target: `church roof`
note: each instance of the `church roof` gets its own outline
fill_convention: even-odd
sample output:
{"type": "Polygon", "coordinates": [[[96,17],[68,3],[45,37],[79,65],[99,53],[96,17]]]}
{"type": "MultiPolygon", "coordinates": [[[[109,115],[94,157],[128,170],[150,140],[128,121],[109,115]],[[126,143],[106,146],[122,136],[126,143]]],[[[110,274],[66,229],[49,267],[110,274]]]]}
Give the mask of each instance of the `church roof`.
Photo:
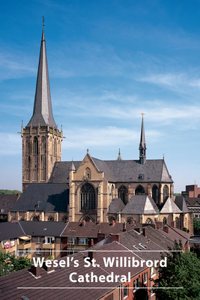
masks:
{"type": "Polygon", "coordinates": [[[36,183],[32,183],[28,185],[28,186],[16,203],[12,207],[9,211],[38,211],[55,212],[64,212],[68,211],[69,199],[69,188],[67,184],[36,183]]]}
{"type": "Polygon", "coordinates": [[[50,90],[49,78],[47,60],[46,50],[45,39],[44,29],[43,29],[40,52],[37,79],[35,97],[34,104],[33,115],[31,119],[26,127],[34,126],[37,127],[39,122],[40,126],[46,126],[48,125],[53,128],[57,128],[53,117],[50,90]]]}
{"type": "Polygon", "coordinates": [[[154,201],[150,196],[144,195],[135,195],[137,196],[132,196],[132,197],[123,210],[122,209],[122,214],[158,214],[158,209],[154,201]]]}
{"type": "Polygon", "coordinates": [[[124,209],[125,205],[121,199],[122,198],[114,198],[110,204],[109,206],[108,213],[118,213],[122,211],[124,209]]]}
{"type": "MultiPolygon", "coordinates": [[[[99,170],[104,172],[104,176],[108,181],[113,182],[137,182],[142,184],[142,182],[162,182],[171,183],[173,182],[170,176],[165,163],[163,159],[153,160],[146,160],[146,164],[140,164],[139,160],[105,160],[105,161],[92,157],[92,159],[99,170]],[[143,179],[139,179],[139,177],[141,174],[143,179]]],[[[68,182],[69,172],[71,165],[71,161],[67,162],[56,162],[53,169],[49,182],[68,182]]],[[[73,161],[76,169],[77,170],[82,161],[73,161]]]]}
{"type": "Polygon", "coordinates": [[[189,212],[189,211],[186,204],[185,198],[182,196],[176,196],[175,199],[175,203],[182,212],[189,212]]]}
{"type": "Polygon", "coordinates": [[[168,197],[168,198],[164,204],[160,212],[161,213],[180,213],[181,211],[178,207],[170,197],[168,197]]]}

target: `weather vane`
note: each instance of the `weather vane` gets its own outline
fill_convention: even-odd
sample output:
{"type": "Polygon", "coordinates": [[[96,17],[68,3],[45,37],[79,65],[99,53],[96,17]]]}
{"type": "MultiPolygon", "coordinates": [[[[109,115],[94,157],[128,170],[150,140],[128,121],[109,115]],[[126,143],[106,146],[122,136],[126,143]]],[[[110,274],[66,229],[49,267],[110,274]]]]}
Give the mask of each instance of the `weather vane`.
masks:
{"type": "Polygon", "coordinates": [[[146,114],[145,113],[141,113],[142,116],[146,114]]]}
{"type": "Polygon", "coordinates": [[[42,16],[43,20],[43,25],[44,27],[44,23],[45,19],[44,16],[42,16]]]}

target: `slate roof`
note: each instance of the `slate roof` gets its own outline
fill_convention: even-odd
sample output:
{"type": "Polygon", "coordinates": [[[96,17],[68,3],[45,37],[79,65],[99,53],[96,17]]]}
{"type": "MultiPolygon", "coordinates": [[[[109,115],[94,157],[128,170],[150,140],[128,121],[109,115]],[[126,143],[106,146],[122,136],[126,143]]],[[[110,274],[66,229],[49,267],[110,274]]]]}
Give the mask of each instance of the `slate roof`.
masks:
{"type": "Polygon", "coordinates": [[[185,198],[185,201],[189,203],[189,205],[187,205],[188,207],[191,206],[198,206],[196,207],[200,206],[200,198],[194,197],[196,198],[185,198]]]}
{"type": "Polygon", "coordinates": [[[181,211],[178,207],[170,197],[168,197],[161,210],[160,213],[181,213],[181,211]]]}
{"type": "Polygon", "coordinates": [[[38,236],[60,236],[67,224],[63,222],[59,222],[43,221],[21,221],[19,222],[25,233],[25,235],[38,236]]]}
{"type": "Polygon", "coordinates": [[[36,183],[32,183],[28,185],[28,186],[17,202],[13,205],[10,211],[34,211],[55,212],[53,211],[60,212],[67,212],[69,203],[69,190],[67,184],[36,183]]]}
{"type": "Polygon", "coordinates": [[[14,204],[17,200],[19,196],[20,195],[14,194],[0,194],[0,215],[2,214],[4,214],[2,215],[7,214],[10,209],[14,204]]]}
{"type": "MultiPolygon", "coordinates": [[[[165,163],[163,159],[157,160],[146,160],[146,164],[140,164],[139,160],[105,160],[105,161],[92,157],[92,159],[99,171],[103,171],[106,179],[111,182],[136,182],[140,183],[145,182],[162,182],[171,183],[173,182],[170,176],[165,163]],[[138,176],[142,174],[144,179],[138,179],[138,176]]],[[[56,162],[53,169],[49,182],[68,182],[69,172],[71,165],[71,161],[64,162],[56,162]]],[[[73,161],[76,169],[77,170],[82,161],[73,161]]]]}
{"type": "Polygon", "coordinates": [[[93,282],[80,282],[74,283],[69,280],[69,276],[73,271],[84,276],[92,272],[99,277],[101,275],[107,276],[112,272],[118,275],[127,275],[130,271],[132,277],[140,272],[148,267],[133,267],[135,268],[122,267],[118,268],[114,266],[112,268],[108,267],[105,269],[103,262],[103,257],[110,257],[112,252],[112,257],[118,257],[120,252],[120,257],[133,257],[140,261],[140,259],[137,254],[133,254],[123,246],[116,242],[110,243],[112,244],[102,246],[97,250],[102,250],[105,252],[96,251],[96,256],[97,262],[101,267],[95,268],[91,266],[86,268],[84,265],[84,257],[88,255],[88,251],[80,252],[73,255],[74,260],[79,260],[79,267],[75,269],[73,264],[70,264],[70,267],[57,267],[54,272],[48,273],[40,267],[40,278],[36,279],[30,274],[28,269],[25,269],[5,275],[0,277],[0,283],[1,299],[11,300],[16,299],[21,299],[22,296],[26,296],[29,300],[40,300],[71,299],[76,300],[85,299],[90,300],[99,299],[120,285],[120,282],[105,282],[93,282]],[[27,287],[42,287],[39,289],[30,289],[27,287]],[[52,289],[52,287],[57,287],[61,287],[61,289],[52,289]],[[18,287],[26,287],[26,289],[18,289],[18,287]],[[71,287],[71,289],[64,289],[67,287],[71,287]],[[92,287],[92,289],[87,289],[87,287],[92,287]],[[41,289],[45,286],[45,290],[41,289]],[[98,287],[102,288],[104,289],[98,289],[98,287]]]}
{"type": "Polygon", "coordinates": [[[49,78],[47,60],[46,51],[45,38],[44,29],[43,29],[40,52],[37,79],[35,96],[34,105],[33,115],[31,119],[26,127],[35,126],[37,127],[39,122],[41,127],[42,126],[47,126],[49,123],[49,127],[56,128],[56,124],[53,117],[52,111],[51,98],[50,91],[49,78]]]}
{"type": "Polygon", "coordinates": [[[164,225],[168,228],[168,233],[163,230],[162,228],[161,228],[157,230],[166,236],[168,236],[174,243],[175,239],[178,243],[180,239],[182,243],[182,247],[183,246],[185,245],[188,240],[189,242],[190,236],[190,234],[176,228],[174,228],[168,225],[164,225]]]}
{"type": "Polygon", "coordinates": [[[137,196],[132,196],[132,197],[123,210],[122,209],[122,214],[158,214],[158,209],[154,201],[150,196],[144,195],[135,195],[137,196]]]}
{"type": "Polygon", "coordinates": [[[189,212],[189,211],[186,204],[185,198],[182,196],[176,196],[175,199],[175,203],[182,212],[189,212]]]}
{"type": "MultiPolygon", "coordinates": [[[[98,223],[100,224],[93,222],[85,222],[85,226],[82,226],[82,223],[78,222],[68,222],[68,223],[61,235],[62,236],[82,237],[95,238],[97,237],[98,232],[104,233],[106,236],[112,233],[112,234],[121,233],[123,230],[123,223],[114,223],[114,225],[112,225],[106,222],[98,223]]],[[[130,224],[126,223],[126,226],[127,230],[131,230],[136,227],[135,226],[134,224],[130,224]]]]}
{"type": "MultiPolygon", "coordinates": [[[[145,260],[150,260],[159,259],[161,258],[160,254],[164,252],[163,248],[146,237],[142,234],[138,234],[136,231],[132,230],[126,232],[120,233],[120,243],[126,247],[130,250],[136,253],[140,257],[145,260]],[[141,244],[145,246],[145,250],[141,245],[141,244]],[[137,246],[138,248],[134,247],[137,246]],[[144,251],[147,250],[146,252],[144,251]]],[[[167,252],[168,248],[166,248],[167,252]]]]}
{"type": "Polygon", "coordinates": [[[110,204],[108,209],[108,213],[118,213],[122,211],[124,209],[125,205],[121,199],[122,198],[114,198],[110,204]]]}
{"type": "Polygon", "coordinates": [[[17,237],[21,236],[25,235],[25,233],[19,222],[1,222],[0,225],[0,241],[1,241],[14,238],[19,238],[17,237]]]}
{"type": "Polygon", "coordinates": [[[173,248],[174,244],[174,241],[169,237],[165,233],[165,232],[153,229],[151,226],[146,226],[145,229],[147,238],[148,238],[153,242],[161,247],[166,250],[168,247],[173,248]]]}

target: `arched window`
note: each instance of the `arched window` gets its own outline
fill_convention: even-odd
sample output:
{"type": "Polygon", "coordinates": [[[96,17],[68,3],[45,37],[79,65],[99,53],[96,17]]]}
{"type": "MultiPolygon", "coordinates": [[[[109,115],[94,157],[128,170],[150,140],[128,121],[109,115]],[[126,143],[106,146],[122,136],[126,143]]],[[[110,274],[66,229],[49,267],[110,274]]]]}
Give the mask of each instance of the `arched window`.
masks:
{"type": "Polygon", "coordinates": [[[57,143],[55,138],[54,141],[54,156],[57,156],[57,143]]]}
{"type": "Polygon", "coordinates": [[[167,185],[166,184],[163,188],[163,201],[164,201],[168,198],[169,194],[169,189],[167,185]]]}
{"type": "Polygon", "coordinates": [[[39,217],[40,216],[34,215],[32,219],[34,221],[39,221],[39,217]]]}
{"type": "Polygon", "coordinates": [[[118,190],[118,198],[122,198],[121,199],[124,203],[125,204],[129,203],[128,202],[128,190],[123,184],[118,190]]]}
{"type": "Polygon", "coordinates": [[[38,155],[38,142],[37,137],[34,137],[33,144],[33,155],[38,155]]]}
{"type": "Polygon", "coordinates": [[[66,214],[64,217],[63,215],[62,221],[66,222],[68,220],[68,216],[66,214]]]}
{"type": "Polygon", "coordinates": [[[112,216],[111,215],[108,219],[111,224],[113,222],[111,221],[116,221],[116,218],[112,216]]]}
{"type": "Polygon", "coordinates": [[[48,216],[48,221],[54,221],[54,217],[52,216],[48,216]]]}
{"type": "Polygon", "coordinates": [[[96,209],[95,191],[94,187],[90,184],[86,183],[81,189],[81,210],[91,210],[96,209]]]}
{"type": "Polygon", "coordinates": [[[155,184],[152,189],[152,197],[156,204],[157,203],[158,205],[158,188],[155,184]]]}
{"type": "Polygon", "coordinates": [[[111,191],[111,197],[113,200],[114,194],[114,186],[112,184],[111,191]]]}
{"type": "Polygon", "coordinates": [[[135,191],[135,195],[145,195],[145,191],[143,187],[144,186],[139,185],[136,189],[135,191]]]}
{"type": "Polygon", "coordinates": [[[91,179],[91,172],[90,168],[87,167],[85,170],[85,174],[86,178],[91,179]]]}
{"type": "Polygon", "coordinates": [[[137,222],[132,218],[134,217],[128,217],[127,219],[127,223],[130,224],[135,224],[137,222]]]}
{"type": "Polygon", "coordinates": [[[44,136],[42,137],[41,148],[41,153],[43,156],[46,152],[46,140],[44,136]]]}
{"type": "Polygon", "coordinates": [[[166,225],[167,223],[167,218],[165,216],[163,219],[163,225],[166,225]]]}
{"type": "Polygon", "coordinates": [[[144,223],[149,224],[153,224],[153,222],[151,218],[147,218],[146,222],[144,223]]]}
{"type": "Polygon", "coordinates": [[[175,227],[178,228],[179,228],[179,219],[180,218],[176,217],[175,222],[175,227]]]}
{"type": "Polygon", "coordinates": [[[30,155],[30,140],[28,136],[26,139],[26,155],[30,155]]]}

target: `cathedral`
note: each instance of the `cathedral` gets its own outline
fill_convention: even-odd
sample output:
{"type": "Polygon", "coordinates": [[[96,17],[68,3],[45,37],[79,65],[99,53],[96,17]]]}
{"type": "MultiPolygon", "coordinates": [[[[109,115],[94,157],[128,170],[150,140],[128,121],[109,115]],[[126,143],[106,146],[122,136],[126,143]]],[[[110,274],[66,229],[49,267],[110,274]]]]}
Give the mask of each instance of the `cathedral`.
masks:
{"type": "Polygon", "coordinates": [[[164,159],[146,159],[146,148],[144,124],[144,120],[142,115],[141,132],[139,147],[139,160],[123,160],[119,151],[118,158],[113,160],[103,160],[92,157],[88,150],[82,161],[62,161],[62,149],[63,131],[58,129],[53,116],[49,80],[46,50],[45,34],[43,28],[36,86],[33,114],[28,124],[24,127],[22,122],[21,130],[22,144],[22,182],[23,194],[10,210],[8,220],[68,221],[73,222],[77,221],[108,222],[114,220],[120,222],[129,222],[152,223],[158,222],[175,226],[182,229],[184,227],[192,231],[192,217],[187,208],[183,199],[176,202],[173,198],[173,181],[165,163],[164,159]]]}

